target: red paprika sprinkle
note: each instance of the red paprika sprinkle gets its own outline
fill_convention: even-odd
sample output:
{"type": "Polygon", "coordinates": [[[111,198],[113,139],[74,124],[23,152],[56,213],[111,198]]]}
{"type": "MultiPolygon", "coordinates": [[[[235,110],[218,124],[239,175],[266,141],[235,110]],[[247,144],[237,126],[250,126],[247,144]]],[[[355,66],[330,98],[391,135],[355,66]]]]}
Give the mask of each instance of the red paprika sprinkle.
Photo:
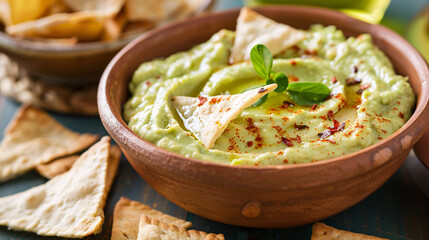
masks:
{"type": "Polygon", "coordinates": [[[198,95],[198,99],[199,101],[197,105],[200,106],[204,104],[206,101],[207,103],[207,97],[199,96],[198,95]]]}
{"type": "Polygon", "coordinates": [[[284,109],[288,107],[289,107],[294,105],[290,102],[286,101],[284,101],[281,107],[280,105],[280,108],[284,109]]]}
{"type": "Polygon", "coordinates": [[[290,147],[294,146],[293,145],[293,143],[290,139],[283,137],[281,138],[283,143],[290,147]]]}
{"type": "Polygon", "coordinates": [[[364,90],[368,89],[370,87],[370,83],[365,84],[361,85],[359,91],[358,89],[357,94],[362,94],[364,90]]]}
{"type": "Polygon", "coordinates": [[[297,125],[295,122],[294,125],[295,129],[299,130],[308,129],[309,127],[310,126],[304,125],[297,125]]]}
{"type": "Polygon", "coordinates": [[[346,81],[346,85],[349,86],[355,85],[361,83],[362,81],[362,80],[355,78],[347,78],[346,81]]]}
{"type": "Polygon", "coordinates": [[[329,120],[333,120],[332,119],[334,116],[334,114],[332,110],[328,111],[328,112],[327,116],[329,120]]]}

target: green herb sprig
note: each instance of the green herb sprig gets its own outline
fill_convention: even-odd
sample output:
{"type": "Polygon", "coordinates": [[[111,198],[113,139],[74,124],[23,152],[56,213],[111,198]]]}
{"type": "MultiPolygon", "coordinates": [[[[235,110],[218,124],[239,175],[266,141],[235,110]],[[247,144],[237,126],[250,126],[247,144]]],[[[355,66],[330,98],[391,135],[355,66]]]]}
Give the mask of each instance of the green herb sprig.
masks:
{"type": "MultiPolygon", "coordinates": [[[[330,89],[325,85],[321,83],[311,82],[297,82],[289,83],[288,78],[284,73],[276,73],[272,70],[273,60],[273,56],[266,46],[259,44],[251,48],[250,56],[252,64],[256,73],[266,80],[266,85],[277,83],[277,87],[274,91],[280,93],[286,91],[292,98],[296,102],[301,105],[311,105],[319,103],[325,100],[330,94],[330,89]]],[[[258,106],[264,103],[268,97],[267,93],[252,106],[258,106]]]]}

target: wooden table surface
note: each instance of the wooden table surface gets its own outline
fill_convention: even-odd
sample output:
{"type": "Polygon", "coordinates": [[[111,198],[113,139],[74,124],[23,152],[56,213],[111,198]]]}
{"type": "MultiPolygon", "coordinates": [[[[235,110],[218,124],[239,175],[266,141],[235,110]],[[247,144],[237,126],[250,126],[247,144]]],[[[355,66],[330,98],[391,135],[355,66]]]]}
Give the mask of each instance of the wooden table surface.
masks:
{"type": "MultiPolygon", "coordinates": [[[[405,164],[379,189],[361,202],[343,212],[322,221],[328,225],[341,229],[392,239],[429,240],[429,201],[416,185],[412,176],[414,170],[410,171],[411,162],[417,162],[416,157],[411,153],[405,164]]],[[[223,224],[199,217],[178,207],[160,195],[141,179],[122,155],[118,174],[110,192],[105,210],[106,217],[102,233],[96,236],[88,237],[88,239],[110,239],[110,234],[112,222],[113,207],[122,195],[133,200],[140,201],[161,211],[192,222],[194,229],[217,233],[223,233],[227,239],[252,240],[258,239],[262,240],[281,239],[310,239],[311,233],[311,224],[294,228],[276,229],[259,229],[239,227],[223,224]]],[[[66,115],[51,113],[57,120],[74,131],[96,133],[100,135],[107,135],[98,117],[87,117],[66,115]]],[[[0,184],[0,197],[5,196],[22,191],[46,182],[46,180],[33,171],[16,179],[0,184]]],[[[2,132],[19,106],[19,104],[0,95],[0,131],[2,132]]],[[[57,239],[53,238],[41,237],[31,233],[10,231],[5,227],[0,227],[0,239],[57,239]]],[[[225,8],[241,5],[239,1],[225,1],[219,1],[218,8],[225,8]]],[[[429,178],[418,181],[419,184],[425,186],[429,185],[429,178]]],[[[429,174],[429,169],[421,169],[429,174]]]]}

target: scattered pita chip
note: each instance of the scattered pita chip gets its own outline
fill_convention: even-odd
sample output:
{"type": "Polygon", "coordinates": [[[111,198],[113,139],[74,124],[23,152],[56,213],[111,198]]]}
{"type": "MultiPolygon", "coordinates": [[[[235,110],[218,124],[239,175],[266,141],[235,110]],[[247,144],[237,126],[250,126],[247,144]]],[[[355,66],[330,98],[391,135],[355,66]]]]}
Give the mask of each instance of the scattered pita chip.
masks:
{"type": "Polygon", "coordinates": [[[11,35],[17,37],[28,37],[51,38],[71,38],[75,37],[82,42],[99,40],[101,38],[104,28],[104,21],[108,18],[113,16],[117,13],[113,11],[88,11],[72,13],[61,13],[50,15],[50,16],[6,27],[6,32],[11,35]]]}
{"type": "Polygon", "coordinates": [[[125,2],[125,0],[62,0],[65,4],[73,10],[77,12],[80,11],[94,11],[92,10],[101,11],[111,11],[113,8],[117,13],[121,9],[125,2]]]}
{"type": "Polygon", "coordinates": [[[111,240],[133,240],[137,239],[139,228],[140,215],[148,216],[154,219],[157,219],[166,223],[174,225],[184,229],[189,228],[192,224],[186,221],[163,213],[139,202],[133,201],[123,197],[122,196],[116,205],[114,210],[112,231],[111,240]]]}
{"type": "Polygon", "coordinates": [[[46,178],[50,179],[56,176],[66,172],[69,171],[75,162],[79,157],[79,155],[73,155],[71,156],[70,156],[54,160],[54,161],[44,164],[39,165],[36,167],[36,171],[41,175],[46,178]]]}
{"type": "Polygon", "coordinates": [[[311,240],[339,240],[337,239],[346,240],[387,240],[389,239],[375,237],[357,233],[347,232],[349,231],[340,230],[330,227],[320,222],[318,222],[314,224],[313,223],[311,240]]]}
{"type": "Polygon", "coordinates": [[[186,6],[183,0],[127,0],[125,4],[125,9],[129,20],[134,21],[146,20],[147,21],[154,21],[156,22],[164,20],[171,16],[177,11],[186,6]]]}
{"type": "MultiPolygon", "coordinates": [[[[58,159],[57,159],[49,163],[38,165],[35,170],[42,176],[46,178],[51,179],[54,177],[69,171],[75,162],[79,157],[79,155],[74,155],[58,159]]],[[[111,147],[108,162],[107,186],[111,185],[116,174],[120,159],[121,151],[117,145],[111,147]]]]}
{"type": "Polygon", "coordinates": [[[262,97],[277,88],[277,84],[272,84],[256,89],[247,91],[243,93],[234,95],[225,95],[210,97],[201,97],[195,98],[180,96],[172,97],[172,104],[182,117],[186,128],[192,132],[203,144],[207,148],[212,148],[215,142],[221,135],[231,121],[235,119],[241,112],[241,111],[257,102],[262,97]]]}
{"type": "Polygon", "coordinates": [[[231,55],[231,62],[236,63],[251,59],[250,58],[250,52],[253,47],[258,44],[264,44],[271,52],[274,55],[278,54],[284,50],[296,44],[305,38],[305,35],[303,31],[295,29],[285,24],[278,23],[255,12],[247,8],[242,8],[237,21],[236,34],[231,55]]]}
{"type": "Polygon", "coordinates": [[[34,107],[26,105],[20,108],[12,121],[7,128],[3,140],[0,144],[0,182],[13,178],[26,172],[34,168],[40,164],[49,162],[54,159],[81,151],[93,144],[99,137],[91,134],[82,134],[76,133],[66,128],[56,121],[46,113],[34,107]]]}
{"type": "Polygon", "coordinates": [[[103,207],[107,193],[105,193],[106,185],[106,180],[110,143],[110,137],[103,137],[100,142],[94,145],[80,157],[69,171],[50,180],[46,183],[30,189],[26,191],[9,196],[0,198],[0,225],[4,225],[11,229],[34,232],[40,235],[76,238],[84,237],[92,234],[99,233],[104,219],[103,207]]]}
{"type": "Polygon", "coordinates": [[[168,224],[144,215],[140,217],[139,231],[137,240],[167,239],[184,240],[223,240],[225,239],[223,234],[209,234],[201,231],[191,230],[187,230],[183,228],[180,228],[172,224],[168,224]]]}

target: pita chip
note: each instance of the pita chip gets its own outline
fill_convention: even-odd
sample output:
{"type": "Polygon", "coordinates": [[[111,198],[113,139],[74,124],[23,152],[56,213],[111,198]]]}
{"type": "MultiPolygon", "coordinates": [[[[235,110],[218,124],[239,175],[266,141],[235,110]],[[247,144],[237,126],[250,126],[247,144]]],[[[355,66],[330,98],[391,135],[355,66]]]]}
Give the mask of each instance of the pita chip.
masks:
{"type": "Polygon", "coordinates": [[[140,217],[139,231],[137,240],[167,239],[184,240],[223,240],[225,239],[223,234],[218,234],[206,233],[201,231],[191,230],[187,230],[183,228],[180,228],[172,224],[165,223],[160,221],[156,219],[153,219],[144,215],[140,217]]]}
{"type": "Polygon", "coordinates": [[[177,11],[186,6],[183,0],[127,0],[125,4],[125,8],[129,21],[149,21],[158,22],[166,19],[173,15],[177,11]]]}
{"type": "Polygon", "coordinates": [[[357,233],[354,233],[342,230],[339,230],[326,225],[320,222],[318,222],[314,224],[313,223],[311,240],[339,240],[337,239],[346,240],[387,240],[389,239],[375,237],[357,233]]]}
{"type": "Polygon", "coordinates": [[[250,59],[250,52],[253,46],[260,44],[265,45],[271,52],[274,55],[278,54],[284,50],[296,44],[305,38],[305,35],[303,31],[295,29],[285,24],[278,23],[255,12],[247,8],[242,8],[237,21],[236,34],[230,60],[234,63],[245,61],[250,59]]]}
{"type": "Polygon", "coordinates": [[[106,180],[110,143],[110,137],[103,137],[100,142],[94,145],[82,155],[68,172],[58,176],[41,185],[20,193],[5,197],[0,198],[0,225],[5,225],[10,229],[34,232],[40,235],[76,238],[80,238],[100,232],[104,217],[103,208],[106,196],[106,180]]]}
{"type": "Polygon", "coordinates": [[[39,165],[36,167],[36,171],[42,176],[49,179],[66,172],[69,171],[75,162],[79,157],[79,155],[73,155],[71,156],[66,157],[58,159],[57,159],[48,163],[39,165]]]}
{"type": "Polygon", "coordinates": [[[212,148],[215,142],[221,135],[231,121],[235,119],[241,112],[241,111],[257,102],[260,98],[277,88],[277,84],[271,84],[263,87],[247,91],[243,93],[234,95],[225,95],[209,97],[203,97],[201,96],[197,98],[178,96],[172,98],[172,105],[183,119],[186,128],[192,132],[202,143],[207,148],[212,148]]]}
{"type": "Polygon", "coordinates": [[[81,151],[93,144],[99,137],[91,134],[82,134],[76,133],[66,128],[56,121],[46,113],[34,107],[28,105],[20,108],[12,121],[6,129],[4,138],[0,144],[0,182],[13,178],[26,172],[34,168],[40,164],[49,162],[54,159],[81,151]]]}
{"type": "Polygon", "coordinates": [[[120,36],[127,22],[127,17],[125,13],[125,11],[121,11],[115,16],[111,18],[108,18],[105,22],[103,35],[102,40],[106,40],[106,41],[118,39],[120,36]]]}
{"type": "Polygon", "coordinates": [[[163,213],[139,202],[130,200],[126,198],[122,197],[121,198],[116,205],[114,210],[112,231],[111,240],[136,240],[138,235],[139,230],[139,226],[140,216],[143,215],[148,216],[154,219],[157,219],[166,223],[174,225],[184,229],[189,228],[192,224],[186,221],[163,213]]]}
{"type": "Polygon", "coordinates": [[[109,8],[111,9],[100,11],[86,11],[71,13],[59,13],[35,20],[13,25],[6,27],[6,32],[11,35],[16,37],[51,38],[72,38],[74,37],[83,42],[97,40],[101,38],[104,28],[104,21],[108,18],[113,16],[117,13],[115,8],[109,8]]]}
{"type": "MultiPolygon", "coordinates": [[[[49,163],[38,165],[35,170],[41,175],[46,178],[51,179],[70,170],[75,162],[79,157],[79,155],[74,155],[58,159],[57,159],[49,163]]],[[[120,159],[121,152],[118,146],[115,145],[110,148],[110,153],[108,161],[107,179],[106,181],[109,190],[116,174],[120,159]]]]}
{"type": "Polygon", "coordinates": [[[4,14],[4,20],[5,24],[9,26],[9,25],[18,24],[23,22],[35,20],[39,18],[44,16],[49,9],[57,0],[30,0],[32,1],[24,0],[2,0],[2,8],[6,9],[3,10],[4,14]]]}

